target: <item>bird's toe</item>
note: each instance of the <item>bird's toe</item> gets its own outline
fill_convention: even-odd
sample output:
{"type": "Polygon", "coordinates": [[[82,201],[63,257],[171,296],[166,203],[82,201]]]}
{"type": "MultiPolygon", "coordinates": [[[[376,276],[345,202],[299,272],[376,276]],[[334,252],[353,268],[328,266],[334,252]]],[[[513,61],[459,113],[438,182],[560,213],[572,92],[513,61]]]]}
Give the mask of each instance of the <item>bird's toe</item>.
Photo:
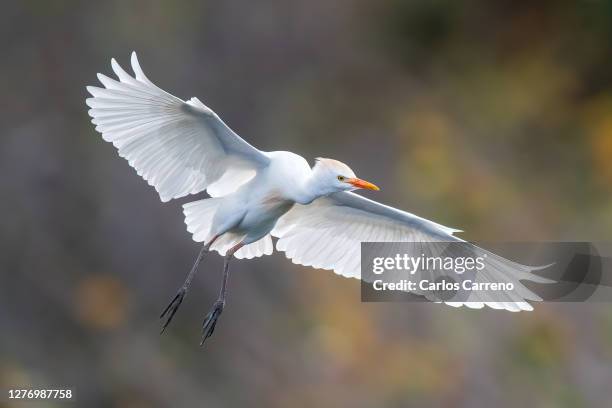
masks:
{"type": "Polygon", "coordinates": [[[161,314],[159,319],[163,319],[168,313],[168,316],[161,330],[162,334],[173,318],[175,314],[180,306],[184,298],[186,292],[184,289],[180,289],[170,303],[167,306],[161,314]]]}
{"type": "Polygon", "coordinates": [[[200,345],[202,346],[206,340],[213,334],[218,320],[223,310],[225,303],[224,301],[218,300],[206,316],[203,322],[202,331],[202,339],[200,345]]]}

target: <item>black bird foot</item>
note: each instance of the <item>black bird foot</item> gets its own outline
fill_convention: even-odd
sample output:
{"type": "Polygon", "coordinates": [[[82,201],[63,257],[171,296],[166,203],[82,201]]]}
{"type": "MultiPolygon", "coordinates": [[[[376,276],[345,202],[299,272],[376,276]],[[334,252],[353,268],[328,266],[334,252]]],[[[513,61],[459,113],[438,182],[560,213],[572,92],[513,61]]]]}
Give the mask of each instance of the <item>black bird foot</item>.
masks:
{"type": "Polygon", "coordinates": [[[164,318],[165,315],[169,313],[168,317],[161,330],[161,334],[163,334],[166,328],[169,324],[173,318],[176,312],[180,306],[184,298],[186,292],[186,288],[181,288],[173,299],[164,310],[160,315],[160,319],[164,318]]]}
{"type": "Polygon", "coordinates": [[[204,320],[202,328],[202,339],[200,345],[202,346],[206,340],[208,338],[212,335],[215,329],[216,324],[223,310],[225,304],[225,300],[217,300],[214,304],[212,308],[207,315],[204,320]]]}

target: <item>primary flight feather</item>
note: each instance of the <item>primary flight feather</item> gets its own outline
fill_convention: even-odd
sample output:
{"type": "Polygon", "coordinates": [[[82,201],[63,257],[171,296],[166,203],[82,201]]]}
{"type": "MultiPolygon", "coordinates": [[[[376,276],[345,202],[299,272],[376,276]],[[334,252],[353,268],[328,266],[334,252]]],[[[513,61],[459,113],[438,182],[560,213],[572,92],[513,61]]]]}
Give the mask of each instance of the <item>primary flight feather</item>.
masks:
{"type": "MultiPolygon", "coordinates": [[[[459,231],[362,197],[350,191],[358,189],[379,190],[375,185],[358,178],[346,164],[330,159],[318,159],[312,168],[304,158],[291,152],[263,152],[249,144],[228,127],[219,116],[195,97],[185,102],[157,87],[145,75],[135,54],[131,54],[131,63],[134,76],[128,73],[112,58],[111,65],[117,80],[98,73],[102,87],[86,87],[92,97],[86,100],[93,123],[106,141],[111,142],[139,175],[157,190],[163,202],[205,190],[212,197],[184,204],[185,222],[195,241],[205,243],[184,284],[162,315],[168,314],[164,330],[180,305],[203,254],[210,249],[226,256],[224,279],[219,298],[203,323],[203,341],[211,335],[225,303],[228,262],[231,257],[248,258],[271,254],[273,250],[272,237],[278,238],[276,247],[295,263],[333,270],[342,276],[360,278],[360,242],[464,242],[452,234],[459,231]]],[[[519,280],[545,281],[532,273],[532,268],[508,260],[474,246],[475,251],[488,254],[493,266],[487,273],[515,283],[520,289],[501,301],[474,299],[469,302],[448,304],[476,308],[486,306],[513,311],[533,309],[525,300],[541,300],[522,285],[519,280]]]]}

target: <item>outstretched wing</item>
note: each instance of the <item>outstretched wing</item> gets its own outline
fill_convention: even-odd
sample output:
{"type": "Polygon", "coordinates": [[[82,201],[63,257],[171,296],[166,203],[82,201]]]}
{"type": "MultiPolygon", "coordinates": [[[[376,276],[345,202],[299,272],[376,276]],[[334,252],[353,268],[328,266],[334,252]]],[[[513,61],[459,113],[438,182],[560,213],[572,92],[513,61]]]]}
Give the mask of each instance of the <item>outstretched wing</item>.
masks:
{"type": "MultiPolygon", "coordinates": [[[[282,251],[295,263],[322,269],[330,269],[345,277],[361,278],[361,242],[405,242],[426,243],[465,242],[452,234],[461,231],[446,227],[414,215],[373,201],[353,193],[341,192],[317,199],[309,205],[295,205],[287,214],[280,218],[271,235],[278,237],[277,250],[282,251]]],[[[548,280],[531,273],[535,268],[513,262],[478,247],[466,243],[475,254],[487,254],[487,268],[479,273],[479,279],[484,282],[506,281],[514,284],[515,290],[506,294],[501,299],[482,299],[471,297],[469,303],[446,302],[452,306],[466,306],[472,308],[481,308],[485,305],[497,309],[504,309],[512,311],[533,310],[526,300],[541,300],[538,296],[525,287],[520,281],[548,282],[548,280]]],[[[441,255],[444,250],[444,245],[419,245],[419,256],[423,251],[428,256],[441,255]]]]}
{"type": "Polygon", "coordinates": [[[163,202],[205,190],[213,197],[228,194],[253,177],[259,169],[268,165],[269,159],[267,155],[252,146],[237,135],[211,110],[195,97],[186,102],[166,92],[155,85],[145,76],[133,51],[131,58],[134,77],[124,71],[113,58],[111,64],[118,81],[98,73],[98,78],[105,88],[89,86],[87,90],[94,97],[86,99],[92,121],[105,140],[112,143],[118,150],[120,156],[126,158],[131,166],[151,185],[155,187],[163,202]]]}

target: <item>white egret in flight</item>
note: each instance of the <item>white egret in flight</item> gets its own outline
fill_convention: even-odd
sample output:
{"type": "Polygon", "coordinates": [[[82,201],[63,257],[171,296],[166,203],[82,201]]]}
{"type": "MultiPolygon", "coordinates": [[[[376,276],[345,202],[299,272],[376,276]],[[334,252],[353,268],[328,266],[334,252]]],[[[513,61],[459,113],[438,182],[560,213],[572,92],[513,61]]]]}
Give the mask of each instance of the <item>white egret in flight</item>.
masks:
{"type": "MultiPolygon", "coordinates": [[[[365,198],[352,192],[357,189],[379,190],[377,186],[361,179],[346,165],[336,160],[319,158],[312,169],[304,158],[294,153],[285,151],[263,152],[252,146],[230,129],[214,112],[195,97],[184,101],[160,89],[147,78],[140,67],[136,54],[132,52],[131,63],[134,75],[127,74],[113,58],[111,64],[118,80],[98,73],[98,78],[104,87],[86,87],[92,97],[86,100],[93,123],[104,140],[112,143],[140,176],[156,189],[163,202],[206,190],[211,197],[183,204],[186,225],[194,240],[203,244],[195,262],[178,292],[159,318],[167,317],[161,332],[167,327],[182,302],[204,254],[212,249],[225,257],[223,276],[219,297],[203,322],[202,344],[212,334],[226,301],[229,262],[231,258],[251,258],[271,254],[273,250],[272,236],[278,238],[276,247],[295,263],[331,270],[345,277],[360,278],[360,243],[373,241],[386,242],[464,242],[452,234],[459,231],[365,198]]],[[[523,286],[521,295],[512,294],[503,302],[486,299],[450,305],[477,308],[485,306],[513,311],[533,309],[525,300],[540,300],[523,286]]],[[[530,268],[490,254],[498,260],[496,274],[519,285],[519,280],[539,281],[530,268]]]]}

